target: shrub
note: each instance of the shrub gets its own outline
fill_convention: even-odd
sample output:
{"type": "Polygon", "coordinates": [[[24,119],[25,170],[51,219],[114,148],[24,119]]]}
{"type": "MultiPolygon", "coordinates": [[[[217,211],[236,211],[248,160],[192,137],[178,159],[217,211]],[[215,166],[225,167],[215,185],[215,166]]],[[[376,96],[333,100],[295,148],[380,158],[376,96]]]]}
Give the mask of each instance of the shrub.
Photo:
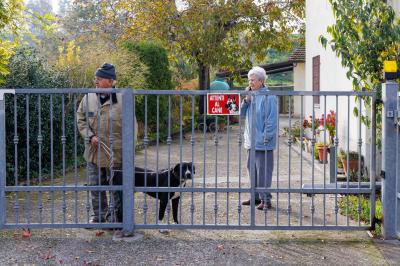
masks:
{"type": "MultiPolygon", "coordinates": [[[[143,42],[133,43],[129,42],[124,45],[130,51],[137,54],[142,62],[148,67],[148,71],[145,74],[145,81],[143,89],[148,90],[172,90],[173,88],[171,80],[171,73],[169,69],[169,64],[167,54],[165,49],[153,43],[147,42],[143,42]]],[[[147,123],[149,132],[156,132],[157,118],[157,95],[149,95],[147,98],[147,123]]],[[[168,96],[159,96],[159,128],[166,130],[168,126],[168,96]]],[[[136,98],[136,114],[139,124],[145,124],[145,101],[146,97],[143,95],[138,95],[136,98]]]]}
{"type": "MultiPolygon", "coordinates": [[[[24,182],[27,178],[27,173],[29,172],[30,181],[34,182],[39,173],[39,147],[38,143],[39,115],[38,95],[32,95],[28,96],[22,95],[13,96],[7,95],[5,103],[6,107],[6,138],[7,184],[10,185],[14,184],[14,174],[18,174],[18,182],[24,182]],[[14,134],[15,127],[19,141],[17,145],[18,158],[15,157],[14,134]],[[14,107],[14,99],[17,104],[16,115],[14,107]],[[27,124],[27,110],[29,110],[29,121],[27,124]],[[17,123],[13,122],[15,113],[17,123]],[[17,159],[17,169],[15,169],[15,160],[17,159]],[[29,155],[27,147],[29,145],[29,155]],[[27,141],[29,135],[29,143],[27,141]],[[29,161],[29,169],[27,167],[29,161]]],[[[15,55],[10,59],[10,75],[7,76],[4,88],[55,88],[68,86],[67,80],[63,73],[57,71],[51,67],[45,65],[34,49],[27,47],[22,47],[17,50],[15,55]]],[[[50,128],[51,124],[50,109],[50,95],[41,95],[41,122],[40,126],[42,131],[43,141],[41,152],[42,172],[44,176],[50,172],[51,166],[51,157],[50,128]]],[[[61,104],[62,99],[60,95],[56,95],[52,96],[53,104],[53,154],[54,170],[61,169],[62,165],[62,147],[61,143],[62,127],[61,123],[62,119],[61,104]]],[[[73,103],[71,97],[65,96],[65,129],[67,141],[65,148],[66,153],[65,155],[66,163],[73,163],[74,154],[74,135],[73,130],[74,126],[73,103]]],[[[79,155],[83,153],[83,146],[82,142],[77,142],[77,151],[79,155]]]]}
{"type": "MultiPolygon", "coordinates": [[[[338,200],[338,205],[340,209],[340,215],[344,215],[348,214],[351,219],[358,221],[358,207],[360,201],[360,221],[367,223],[371,222],[370,221],[370,206],[371,204],[370,199],[362,195],[360,196],[352,195],[347,196],[343,197],[338,200]]],[[[379,198],[377,198],[376,201],[375,215],[376,221],[376,230],[375,232],[378,236],[380,233],[380,226],[382,222],[382,204],[379,198]]]]}

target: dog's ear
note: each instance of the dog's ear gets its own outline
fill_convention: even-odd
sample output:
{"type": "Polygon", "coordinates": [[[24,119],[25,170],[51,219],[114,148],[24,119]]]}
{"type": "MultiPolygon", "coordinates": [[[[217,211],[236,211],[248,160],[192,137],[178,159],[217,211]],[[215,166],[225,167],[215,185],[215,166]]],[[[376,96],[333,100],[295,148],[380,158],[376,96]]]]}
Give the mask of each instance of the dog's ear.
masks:
{"type": "Polygon", "coordinates": [[[178,177],[180,174],[180,165],[181,165],[179,162],[178,165],[177,163],[173,169],[174,174],[178,177]]]}

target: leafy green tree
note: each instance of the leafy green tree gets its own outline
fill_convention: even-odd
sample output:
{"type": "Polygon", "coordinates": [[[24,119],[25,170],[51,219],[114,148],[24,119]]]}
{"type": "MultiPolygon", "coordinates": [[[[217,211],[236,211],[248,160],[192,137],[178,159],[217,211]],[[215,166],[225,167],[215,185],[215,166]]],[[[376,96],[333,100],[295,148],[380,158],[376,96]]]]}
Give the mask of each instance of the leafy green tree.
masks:
{"type": "Polygon", "coordinates": [[[383,80],[383,62],[386,60],[399,60],[400,50],[400,21],[392,7],[380,0],[359,0],[355,1],[337,0],[330,0],[335,18],[335,24],[328,27],[327,30],[330,36],[329,41],[325,36],[320,36],[321,43],[325,47],[329,44],[332,49],[341,60],[342,65],[347,68],[347,77],[352,80],[354,90],[359,91],[363,90],[376,91],[379,89],[379,85],[383,80]]]}
{"type": "MultiPolygon", "coordinates": [[[[383,62],[386,60],[399,60],[400,56],[400,19],[396,17],[395,12],[391,6],[380,0],[358,0],[354,1],[342,0],[329,0],[332,8],[335,19],[335,24],[328,27],[329,38],[320,35],[320,42],[325,48],[328,44],[331,48],[341,60],[341,65],[347,69],[347,77],[352,81],[353,89],[356,91],[368,90],[366,91],[376,91],[380,96],[381,84],[384,80],[383,73],[383,62]]],[[[381,105],[377,105],[377,136],[380,136],[379,132],[382,120],[381,105]]],[[[367,125],[371,124],[369,118],[361,115],[362,121],[367,125]]],[[[366,108],[370,108],[370,98],[364,100],[366,108]]],[[[358,116],[358,109],[354,108],[353,113],[358,116]]],[[[380,142],[378,138],[377,144],[380,146],[380,142]]]]}
{"type": "Polygon", "coordinates": [[[14,50],[18,42],[7,39],[10,34],[15,34],[19,28],[18,23],[21,18],[21,13],[23,9],[23,0],[1,0],[0,3],[0,84],[4,83],[4,76],[9,74],[8,66],[8,62],[11,57],[14,53],[14,50]]]}
{"type": "MultiPolygon", "coordinates": [[[[203,90],[209,88],[210,77],[210,70],[212,66],[229,70],[233,70],[244,67],[249,67],[252,63],[254,56],[259,59],[265,57],[265,49],[270,48],[276,48],[282,50],[290,46],[291,34],[301,27],[301,19],[304,14],[305,0],[275,1],[232,0],[224,1],[194,0],[178,1],[166,1],[162,0],[146,1],[119,0],[115,6],[120,13],[127,14],[124,31],[125,37],[138,39],[147,38],[159,41],[169,50],[171,56],[188,59],[198,67],[199,87],[203,90]]],[[[113,16],[108,16],[109,20],[114,20],[113,16]]],[[[201,113],[203,104],[199,104],[201,113]]]]}

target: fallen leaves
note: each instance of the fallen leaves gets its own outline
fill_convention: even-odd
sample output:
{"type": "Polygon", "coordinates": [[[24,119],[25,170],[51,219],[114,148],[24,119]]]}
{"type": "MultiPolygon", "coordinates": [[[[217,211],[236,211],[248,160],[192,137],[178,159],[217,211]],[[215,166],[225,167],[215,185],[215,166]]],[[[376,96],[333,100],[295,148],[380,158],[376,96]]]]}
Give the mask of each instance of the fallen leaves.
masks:
{"type": "Polygon", "coordinates": [[[96,231],[96,235],[95,233],[96,237],[104,236],[102,235],[104,235],[104,231],[96,231]]]}
{"type": "Polygon", "coordinates": [[[22,236],[24,238],[28,238],[32,236],[32,234],[29,228],[25,229],[23,229],[22,236]]]}
{"type": "Polygon", "coordinates": [[[50,250],[46,253],[42,254],[41,258],[45,260],[49,260],[55,257],[55,255],[53,255],[51,250],[50,250]]]}

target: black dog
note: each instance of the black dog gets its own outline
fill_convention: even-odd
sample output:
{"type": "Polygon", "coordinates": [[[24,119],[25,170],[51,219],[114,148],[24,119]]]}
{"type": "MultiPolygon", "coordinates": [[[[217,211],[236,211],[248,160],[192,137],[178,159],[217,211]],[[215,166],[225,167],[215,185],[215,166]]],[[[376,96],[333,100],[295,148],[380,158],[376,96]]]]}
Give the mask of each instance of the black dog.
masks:
{"type": "MultiPolygon", "coordinates": [[[[155,171],[138,167],[135,167],[135,187],[157,187],[177,187],[181,186],[184,187],[187,181],[192,179],[192,177],[195,173],[195,168],[192,162],[184,162],[177,164],[174,168],[168,169],[164,169],[158,172],[158,176],[155,171]],[[168,176],[170,181],[168,182],[168,176]]],[[[144,192],[153,198],[157,198],[160,200],[159,213],[159,221],[163,220],[168,202],[170,199],[172,202],[173,218],[175,223],[178,223],[178,209],[180,197],[180,194],[176,192],[144,192]]],[[[114,210],[114,222],[123,222],[123,212],[122,191],[115,191],[120,199],[114,210]]],[[[115,171],[113,177],[113,185],[122,185],[122,171],[115,171]]]]}
{"type": "MultiPolygon", "coordinates": [[[[142,169],[144,168],[135,167],[135,186],[138,187],[159,187],[177,187],[181,186],[184,187],[187,181],[192,179],[192,177],[195,173],[195,167],[192,162],[183,162],[176,164],[175,168],[160,170],[158,174],[154,171],[148,170],[142,169]],[[169,182],[167,181],[169,176],[169,182]]],[[[170,199],[172,203],[173,219],[175,223],[179,223],[178,218],[178,209],[180,197],[180,193],[176,192],[147,192],[145,193],[154,198],[158,198],[160,202],[159,209],[159,221],[162,221],[164,217],[167,204],[170,199]]]]}

